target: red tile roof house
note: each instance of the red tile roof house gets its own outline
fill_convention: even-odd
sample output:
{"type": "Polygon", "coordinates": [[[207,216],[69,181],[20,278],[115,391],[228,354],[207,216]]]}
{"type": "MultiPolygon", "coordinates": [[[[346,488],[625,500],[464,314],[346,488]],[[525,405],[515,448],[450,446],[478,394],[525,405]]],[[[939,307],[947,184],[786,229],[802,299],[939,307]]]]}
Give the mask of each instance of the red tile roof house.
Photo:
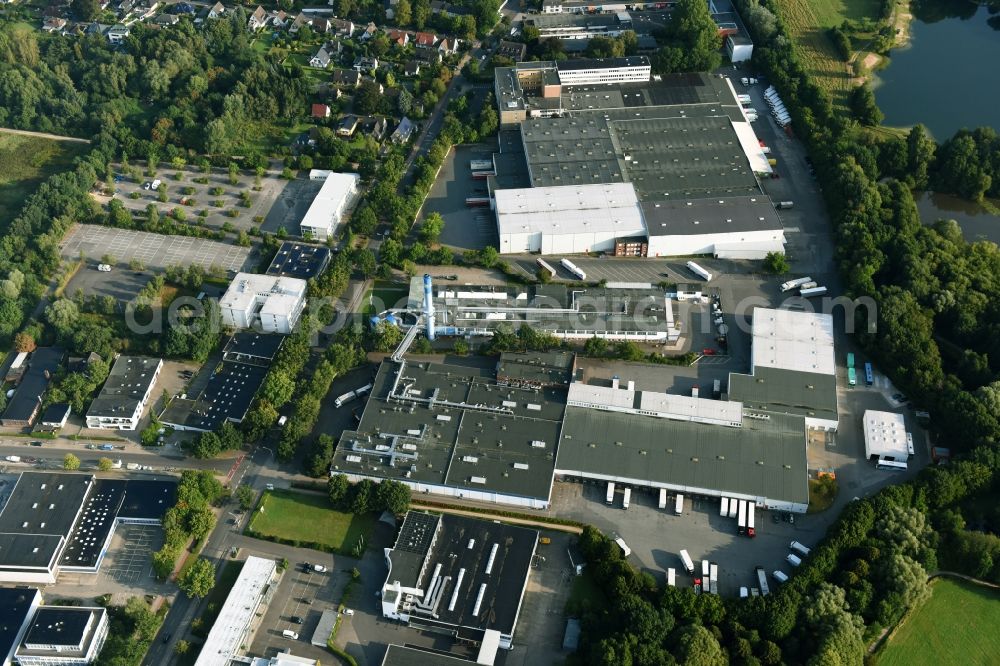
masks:
{"type": "Polygon", "coordinates": [[[413,40],[417,47],[432,47],[437,43],[438,39],[436,35],[432,33],[422,32],[417,32],[414,36],[413,40]]]}
{"type": "Polygon", "coordinates": [[[328,118],[331,114],[330,107],[325,104],[313,103],[311,109],[311,116],[314,118],[319,118],[323,119],[328,118]]]}
{"type": "Polygon", "coordinates": [[[409,34],[405,31],[394,29],[385,31],[389,41],[401,47],[405,47],[409,42],[409,34]]]}

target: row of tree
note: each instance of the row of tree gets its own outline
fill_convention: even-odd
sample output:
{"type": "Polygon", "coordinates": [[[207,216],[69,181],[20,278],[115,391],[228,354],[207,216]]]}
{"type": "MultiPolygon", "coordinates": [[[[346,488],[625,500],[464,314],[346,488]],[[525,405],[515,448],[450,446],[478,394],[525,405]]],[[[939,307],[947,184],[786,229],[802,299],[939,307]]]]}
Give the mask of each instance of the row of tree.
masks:
{"type": "Polygon", "coordinates": [[[153,554],[152,562],[154,570],[160,579],[165,580],[172,574],[178,558],[189,542],[205,538],[215,526],[216,520],[212,507],[228,496],[229,492],[215,477],[212,471],[206,470],[197,471],[187,470],[182,473],[177,489],[176,503],[166,511],[162,523],[164,531],[164,545],[153,554]]]}
{"type": "Polygon", "coordinates": [[[327,484],[328,495],[334,508],[360,515],[366,513],[388,511],[396,515],[404,515],[409,509],[411,498],[411,491],[409,485],[393,480],[386,480],[376,483],[369,479],[364,479],[352,485],[344,474],[337,474],[330,477],[327,484]]]}

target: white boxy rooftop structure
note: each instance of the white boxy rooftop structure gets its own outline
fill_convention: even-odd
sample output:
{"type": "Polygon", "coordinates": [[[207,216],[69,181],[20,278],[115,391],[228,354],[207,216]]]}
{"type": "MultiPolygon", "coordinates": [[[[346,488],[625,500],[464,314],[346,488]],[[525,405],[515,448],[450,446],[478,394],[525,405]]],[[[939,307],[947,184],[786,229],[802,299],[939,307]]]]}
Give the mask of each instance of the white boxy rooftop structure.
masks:
{"type": "Polygon", "coordinates": [[[874,457],[890,458],[897,462],[906,462],[908,458],[908,450],[905,423],[903,415],[896,413],[872,410],[866,410],[863,417],[863,424],[865,443],[866,457],[870,459],[874,457]]]}
{"type": "Polygon", "coordinates": [[[325,241],[332,237],[335,228],[339,224],[344,213],[358,194],[360,175],[356,173],[341,173],[329,172],[324,182],[305,215],[300,223],[300,234],[318,241],[325,241]]]}
{"type": "Polygon", "coordinates": [[[495,192],[496,211],[501,254],[539,252],[544,255],[581,253],[614,250],[616,237],[645,236],[646,230],[635,189],[631,183],[600,183],[592,184],[499,190],[495,192]]]}
{"type": "Polygon", "coordinates": [[[776,368],[795,371],[831,375],[836,373],[832,315],[780,309],[755,308],[753,312],[751,373],[760,367],[776,368]]]}
{"type": "Polygon", "coordinates": [[[238,273],[223,296],[220,300],[221,317],[224,325],[239,329],[251,328],[259,322],[263,332],[288,334],[293,330],[304,307],[307,288],[307,282],[303,279],[244,273],[238,273]]]}
{"type": "Polygon", "coordinates": [[[194,666],[229,666],[231,661],[248,641],[258,608],[272,593],[272,582],[276,573],[276,562],[272,559],[249,556],[245,562],[239,576],[227,598],[199,654],[194,666]]]}

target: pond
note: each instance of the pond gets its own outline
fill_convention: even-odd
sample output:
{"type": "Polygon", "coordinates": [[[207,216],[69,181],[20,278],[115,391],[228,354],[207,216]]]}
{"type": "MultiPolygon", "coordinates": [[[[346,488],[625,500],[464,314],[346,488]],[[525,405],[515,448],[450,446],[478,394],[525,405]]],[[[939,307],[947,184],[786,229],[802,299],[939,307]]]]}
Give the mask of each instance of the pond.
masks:
{"type": "MultiPolygon", "coordinates": [[[[915,194],[918,211],[923,223],[929,225],[940,219],[953,219],[957,221],[962,230],[963,236],[967,241],[989,240],[1000,245],[1000,215],[991,214],[979,204],[945,194],[925,192],[915,194]]],[[[1000,207],[1000,201],[991,201],[992,206],[1000,207]]]]}
{"type": "Polygon", "coordinates": [[[997,69],[1000,62],[1000,5],[992,9],[959,0],[913,0],[910,46],[892,51],[888,67],[878,73],[875,92],[877,104],[885,115],[884,125],[896,127],[908,127],[922,122],[940,143],[962,127],[973,128],[985,125],[1000,129],[1000,76],[997,69]]]}

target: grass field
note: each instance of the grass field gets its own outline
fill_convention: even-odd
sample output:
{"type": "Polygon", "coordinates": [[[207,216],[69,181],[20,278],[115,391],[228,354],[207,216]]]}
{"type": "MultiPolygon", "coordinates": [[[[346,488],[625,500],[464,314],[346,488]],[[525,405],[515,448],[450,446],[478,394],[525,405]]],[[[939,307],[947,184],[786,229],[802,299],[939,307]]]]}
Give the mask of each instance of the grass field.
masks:
{"type": "Polygon", "coordinates": [[[879,8],[877,0],[779,0],[782,15],[791,31],[804,66],[817,83],[831,94],[835,106],[846,108],[853,74],[850,65],[840,60],[831,42],[825,32],[828,28],[842,24],[844,20],[877,19],[879,8]]]}
{"type": "Polygon", "coordinates": [[[1000,657],[1000,633],[996,629],[1000,620],[1000,593],[963,582],[939,578],[933,584],[933,595],[922,607],[912,612],[879,655],[878,666],[918,666],[924,664],[938,666],[967,666],[997,664],[1000,657]]]}
{"type": "Polygon", "coordinates": [[[288,543],[297,543],[305,547],[314,545],[326,550],[348,553],[362,537],[367,541],[374,522],[374,515],[368,514],[359,516],[336,511],[331,508],[328,499],[324,496],[275,490],[265,492],[261,502],[264,511],[256,511],[248,529],[256,535],[288,543]]]}
{"type": "Polygon", "coordinates": [[[26,197],[30,195],[42,181],[54,173],[67,169],[71,164],[74,158],[84,153],[89,147],[85,144],[64,142],[19,135],[0,133],[0,233],[4,232],[7,226],[20,209],[26,197]]]}
{"type": "Polygon", "coordinates": [[[568,615],[578,617],[588,610],[595,610],[607,606],[607,597],[591,576],[586,567],[580,576],[574,577],[570,596],[566,604],[566,611],[568,615]]]}

